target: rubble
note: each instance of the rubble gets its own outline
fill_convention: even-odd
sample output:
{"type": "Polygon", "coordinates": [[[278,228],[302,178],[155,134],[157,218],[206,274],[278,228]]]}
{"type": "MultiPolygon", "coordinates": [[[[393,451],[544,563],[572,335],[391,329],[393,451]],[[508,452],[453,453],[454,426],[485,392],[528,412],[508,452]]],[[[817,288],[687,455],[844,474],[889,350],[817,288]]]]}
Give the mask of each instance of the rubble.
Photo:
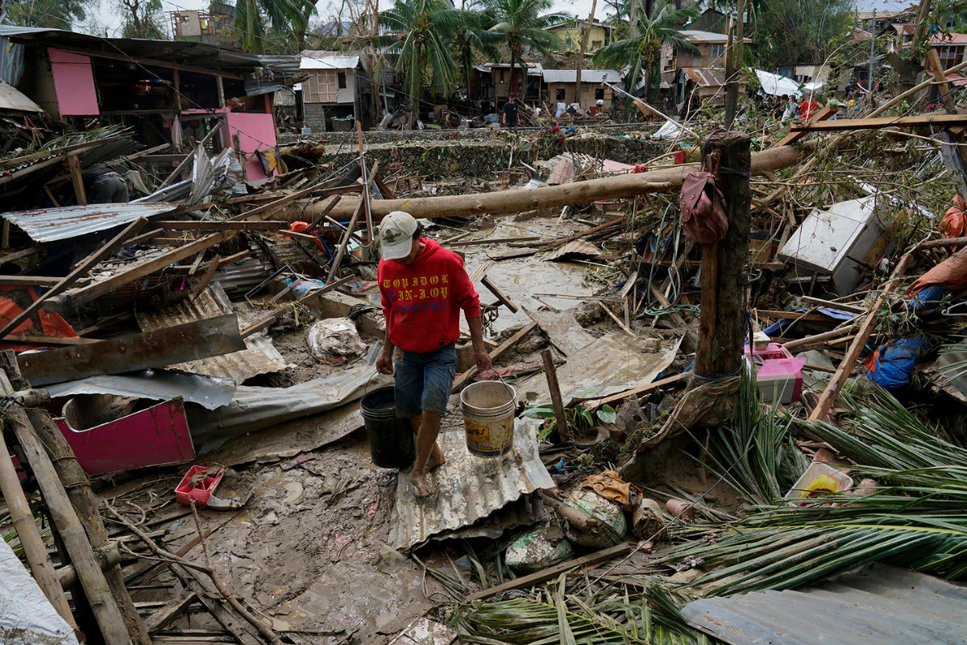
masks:
{"type": "MultiPolygon", "coordinates": [[[[851,115],[827,105],[806,123],[776,123],[746,100],[731,130],[721,130],[720,115],[680,123],[642,102],[637,109],[659,122],[617,126],[596,115],[535,116],[533,129],[346,132],[288,135],[252,149],[238,135],[274,129],[273,114],[211,106],[186,144],[181,132],[160,146],[132,127],[106,126],[53,137],[41,146],[17,137],[0,159],[4,227],[0,255],[3,428],[0,457],[8,543],[0,560],[25,597],[44,606],[23,630],[44,630],[51,642],[74,642],[72,631],[111,643],[182,642],[294,643],[701,642],[721,615],[758,599],[827,588],[842,576],[885,576],[878,562],[957,582],[965,578],[964,497],[967,350],[961,324],[966,283],[963,174],[943,153],[967,122],[962,114],[928,112],[907,92],[851,115]],[[460,254],[481,298],[486,350],[495,366],[481,374],[464,346],[439,442],[447,461],[432,473],[438,495],[422,499],[405,471],[375,466],[369,454],[359,400],[392,382],[374,369],[385,329],[377,277],[379,221],[393,209],[419,217],[425,235],[460,254]],[[512,448],[485,459],[468,450],[458,395],[472,382],[499,380],[517,391],[512,448]],[[130,179],[130,200],[94,204],[84,176],[104,169],[130,179]]],[[[258,59],[240,55],[203,68],[211,78],[247,77],[258,59]]],[[[35,48],[61,35],[6,31],[21,44],[35,48]]],[[[137,60],[173,54],[137,44],[137,60]]],[[[20,629],[20,613],[8,611],[2,629],[20,629]]],[[[787,82],[757,69],[760,82],[787,82]]]]}

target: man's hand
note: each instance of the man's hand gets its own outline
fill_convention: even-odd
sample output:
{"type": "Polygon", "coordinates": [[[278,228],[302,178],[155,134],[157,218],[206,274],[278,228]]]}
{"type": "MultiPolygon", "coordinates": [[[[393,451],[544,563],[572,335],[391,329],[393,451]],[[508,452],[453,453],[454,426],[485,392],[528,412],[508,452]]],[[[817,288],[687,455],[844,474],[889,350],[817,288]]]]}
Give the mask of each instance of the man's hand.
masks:
{"type": "Polygon", "coordinates": [[[376,366],[377,372],[381,374],[392,375],[394,372],[392,356],[392,352],[388,353],[382,351],[376,362],[376,366]]]}
{"type": "Polygon", "coordinates": [[[479,372],[483,372],[492,369],[492,361],[488,353],[482,349],[474,349],[473,356],[475,361],[475,365],[479,372]]]}

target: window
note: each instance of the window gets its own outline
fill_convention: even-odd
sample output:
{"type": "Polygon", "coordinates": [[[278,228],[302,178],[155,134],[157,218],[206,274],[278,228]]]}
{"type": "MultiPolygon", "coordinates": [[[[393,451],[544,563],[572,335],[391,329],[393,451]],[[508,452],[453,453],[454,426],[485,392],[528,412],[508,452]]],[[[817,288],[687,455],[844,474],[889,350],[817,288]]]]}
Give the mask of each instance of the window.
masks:
{"type": "Polygon", "coordinates": [[[565,88],[561,88],[556,90],[556,100],[559,101],[565,101],[565,88]]]}
{"type": "Polygon", "coordinates": [[[724,57],[725,49],[725,44],[714,44],[708,46],[708,55],[711,59],[715,59],[724,57]]]}
{"type": "Polygon", "coordinates": [[[595,101],[604,99],[604,89],[602,88],[596,88],[595,91],[595,101]]]}
{"type": "Polygon", "coordinates": [[[347,89],[347,78],[345,72],[338,72],[337,76],[338,80],[338,89],[347,89]]]}
{"type": "Polygon", "coordinates": [[[603,41],[601,40],[595,40],[591,42],[591,49],[594,50],[601,48],[603,45],[603,41]]]}
{"type": "Polygon", "coordinates": [[[501,69],[500,71],[499,69],[499,83],[503,84],[506,83],[505,70],[501,69]]]}
{"type": "Polygon", "coordinates": [[[305,101],[311,103],[337,103],[337,90],[338,84],[336,71],[316,71],[308,76],[307,82],[308,86],[308,92],[305,97],[305,101]]]}

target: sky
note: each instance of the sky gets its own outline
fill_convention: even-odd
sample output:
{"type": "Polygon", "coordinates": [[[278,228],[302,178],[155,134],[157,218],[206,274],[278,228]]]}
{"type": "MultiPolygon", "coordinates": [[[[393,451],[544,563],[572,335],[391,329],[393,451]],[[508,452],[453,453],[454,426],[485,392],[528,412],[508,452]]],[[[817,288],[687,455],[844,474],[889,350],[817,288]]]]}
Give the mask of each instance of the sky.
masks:
{"type": "MultiPolygon", "coordinates": [[[[121,18],[113,9],[117,4],[116,0],[101,0],[97,10],[91,12],[91,19],[79,30],[110,36],[120,36],[121,18]]],[[[916,3],[916,0],[857,0],[857,6],[859,10],[869,11],[874,9],[881,10],[899,10],[916,3]]],[[[592,0],[555,0],[554,7],[555,11],[565,11],[583,17],[588,15],[591,8],[592,0]]],[[[164,12],[182,9],[208,9],[209,0],[161,0],[164,12]]],[[[330,8],[333,0],[318,0],[317,9],[322,16],[326,17],[335,14],[330,8]]],[[[602,2],[598,2],[598,17],[603,16],[610,8],[602,2]]],[[[379,0],[381,8],[391,5],[393,0],[379,0]]]]}

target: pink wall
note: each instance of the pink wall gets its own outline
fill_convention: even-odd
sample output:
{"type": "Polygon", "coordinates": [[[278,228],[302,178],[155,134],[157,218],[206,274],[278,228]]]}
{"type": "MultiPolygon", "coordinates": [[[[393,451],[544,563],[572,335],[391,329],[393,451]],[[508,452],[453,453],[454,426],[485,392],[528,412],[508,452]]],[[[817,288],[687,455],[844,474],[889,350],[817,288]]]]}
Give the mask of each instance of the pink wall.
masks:
{"type": "Polygon", "coordinates": [[[273,114],[262,113],[245,113],[227,112],[227,121],[230,146],[235,149],[236,132],[242,155],[249,160],[244,166],[246,176],[249,181],[267,178],[254,154],[255,149],[273,149],[276,145],[276,134],[273,114]]]}
{"type": "Polygon", "coordinates": [[[51,48],[48,51],[60,116],[84,115],[99,115],[96,91],[90,57],[51,48]]]}

